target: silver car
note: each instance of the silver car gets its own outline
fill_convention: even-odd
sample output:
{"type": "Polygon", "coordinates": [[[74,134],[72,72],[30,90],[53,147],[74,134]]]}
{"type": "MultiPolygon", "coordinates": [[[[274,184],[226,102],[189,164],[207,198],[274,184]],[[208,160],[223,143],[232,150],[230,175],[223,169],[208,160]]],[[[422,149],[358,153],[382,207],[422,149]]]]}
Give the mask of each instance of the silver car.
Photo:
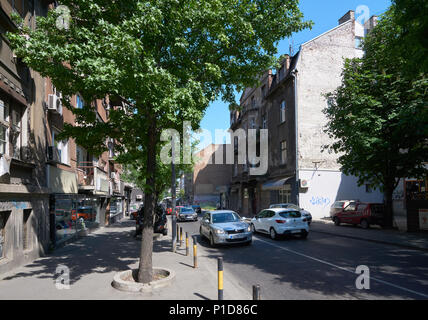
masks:
{"type": "Polygon", "coordinates": [[[177,221],[196,221],[198,220],[198,216],[194,209],[190,207],[181,207],[178,212],[177,215],[177,221]]]}
{"type": "Polygon", "coordinates": [[[220,210],[216,211],[206,212],[201,221],[200,232],[201,237],[209,239],[211,246],[215,246],[216,244],[220,244],[243,243],[248,245],[252,243],[252,234],[250,226],[245,222],[243,222],[240,216],[235,212],[228,210],[220,210]]]}

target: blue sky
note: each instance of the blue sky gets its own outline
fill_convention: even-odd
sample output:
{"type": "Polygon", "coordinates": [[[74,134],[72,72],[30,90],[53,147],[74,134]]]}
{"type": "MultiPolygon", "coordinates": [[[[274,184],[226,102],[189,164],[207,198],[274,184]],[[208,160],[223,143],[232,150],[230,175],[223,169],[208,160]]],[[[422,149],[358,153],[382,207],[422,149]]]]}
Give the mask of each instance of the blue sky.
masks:
{"type": "MultiPolygon", "coordinates": [[[[301,44],[337,26],[339,18],[343,16],[347,11],[352,10],[357,11],[358,6],[366,6],[369,10],[369,16],[382,14],[391,4],[391,0],[372,0],[368,1],[356,0],[327,0],[323,1],[317,0],[300,0],[300,8],[304,15],[304,20],[312,20],[314,24],[313,28],[302,31],[293,35],[294,47],[294,53],[298,51],[301,44]]],[[[206,111],[205,115],[201,123],[201,128],[212,132],[213,140],[215,128],[224,130],[228,129],[230,123],[228,105],[219,100],[212,103],[206,111]]],[[[292,39],[284,39],[278,43],[278,55],[289,53],[289,47],[292,39]]],[[[204,140],[199,147],[205,146],[204,140]]],[[[240,98],[238,94],[237,100],[240,98]]],[[[358,20],[358,14],[356,16],[358,20]]]]}

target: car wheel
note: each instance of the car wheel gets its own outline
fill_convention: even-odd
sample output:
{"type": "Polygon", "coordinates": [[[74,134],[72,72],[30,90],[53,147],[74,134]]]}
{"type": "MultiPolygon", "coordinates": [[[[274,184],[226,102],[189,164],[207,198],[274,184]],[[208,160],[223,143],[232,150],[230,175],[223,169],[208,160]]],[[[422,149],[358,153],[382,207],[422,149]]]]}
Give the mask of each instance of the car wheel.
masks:
{"type": "Polygon", "coordinates": [[[202,239],[205,238],[205,237],[202,232],[202,228],[200,226],[199,232],[200,236],[202,239]]]}
{"type": "Polygon", "coordinates": [[[302,233],[301,236],[302,239],[307,239],[309,233],[305,231],[305,232],[302,233]]]}
{"type": "Polygon", "coordinates": [[[274,228],[271,228],[270,231],[270,235],[271,239],[275,240],[279,237],[278,236],[274,228]]]}
{"type": "Polygon", "coordinates": [[[162,233],[165,237],[168,233],[168,232],[166,228],[165,231],[164,229],[162,233]]]}
{"type": "Polygon", "coordinates": [[[334,223],[336,226],[340,226],[341,223],[339,218],[335,217],[333,221],[334,221],[334,223]]]}
{"type": "Polygon", "coordinates": [[[210,240],[209,238],[211,247],[214,247],[215,245],[215,243],[214,238],[212,234],[210,234],[210,240]]]}
{"type": "Polygon", "coordinates": [[[246,241],[245,246],[250,246],[252,244],[252,240],[251,240],[247,242],[246,241]]]}
{"type": "Polygon", "coordinates": [[[369,224],[367,220],[363,219],[364,220],[361,220],[360,224],[363,229],[367,229],[369,228],[369,224]]]}
{"type": "Polygon", "coordinates": [[[252,233],[256,233],[257,232],[255,227],[254,224],[251,224],[251,229],[252,233]]]}

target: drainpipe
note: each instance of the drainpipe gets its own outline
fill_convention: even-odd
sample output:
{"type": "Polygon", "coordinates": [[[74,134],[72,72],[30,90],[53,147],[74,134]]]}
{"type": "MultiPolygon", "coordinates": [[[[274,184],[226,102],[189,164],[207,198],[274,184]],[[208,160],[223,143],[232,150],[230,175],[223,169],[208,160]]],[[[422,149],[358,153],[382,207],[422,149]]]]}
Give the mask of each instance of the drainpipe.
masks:
{"type": "Polygon", "coordinates": [[[296,194],[297,205],[300,207],[299,197],[300,193],[299,175],[298,156],[298,106],[297,85],[298,85],[297,78],[298,70],[294,69],[291,73],[294,79],[294,92],[295,122],[295,163],[296,189],[297,193],[296,194]]]}

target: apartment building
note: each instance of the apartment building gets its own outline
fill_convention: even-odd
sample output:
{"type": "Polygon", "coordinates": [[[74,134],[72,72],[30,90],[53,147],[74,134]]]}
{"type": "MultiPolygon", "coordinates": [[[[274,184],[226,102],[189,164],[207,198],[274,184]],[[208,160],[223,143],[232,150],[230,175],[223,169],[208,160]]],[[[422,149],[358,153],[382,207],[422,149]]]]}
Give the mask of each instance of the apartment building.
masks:
{"type": "Polygon", "coordinates": [[[44,1],[22,1],[0,0],[0,7],[0,274],[8,271],[20,265],[27,263],[44,254],[49,246],[49,192],[47,188],[46,173],[46,136],[43,104],[44,80],[41,76],[26,66],[14,54],[5,35],[6,32],[16,30],[16,26],[10,18],[12,11],[17,12],[24,19],[24,23],[31,28],[35,28],[35,16],[46,14],[47,7],[44,1]]]}
{"type": "Polygon", "coordinates": [[[363,25],[356,21],[354,11],[348,11],[339,21],[339,25],[301,45],[299,50],[294,56],[284,55],[280,61],[281,66],[275,73],[268,71],[260,78],[260,85],[256,88],[246,89],[241,98],[241,111],[235,110],[231,112],[231,130],[241,129],[248,130],[254,122],[257,129],[267,128],[269,132],[268,144],[269,156],[267,173],[262,176],[249,176],[248,165],[242,165],[242,171],[235,165],[231,190],[232,208],[244,215],[253,215],[270,204],[291,202],[295,203],[312,213],[315,218],[322,218],[328,216],[330,207],[336,200],[357,199],[364,201],[383,202],[383,196],[379,191],[357,186],[357,178],[343,174],[337,161],[339,155],[322,150],[331,140],[324,131],[327,120],[322,111],[328,104],[324,94],[334,91],[341,83],[341,76],[345,58],[361,57],[363,53],[360,45],[363,37],[376,24],[376,16],[372,17],[363,25]]]}
{"type": "MultiPolygon", "coordinates": [[[[75,143],[74,139],[70,139],[58,141],[55,137],[62,131],[65,123],[76,125],[75,117],[71,110],[62,107],[61,94],[56,91],[50,80],[46,78],[46,103],[48,167],[47,173],[50,196],[51,241],[57,245],[79,235],[83,227],[79,222],[80,218],[84,218],[85,228],[91,229],[108,225],[123,217],[126,209],[125,184],[120,178],[122,170],[121,165],[115,162],[115,140],[107,139],[105,143],[108,150],[98,156],[91,154],[82,146],[75,143]]],[[[90,102],[95,112],[97,121],[107,122],[110,108],[122,107],[111,104],[109,98],[90,102]]],[[[84,108],[85,102],[79,93],[71,97],[71,105],[75,108],[84,108]]]]}
{"type": "Polygon", "coordinates": [[[194,154],[195,164],[191,179],[187,178],[192,182],[186,187],[192,190],[190,197],[190,203],[205,206],[215,207],[219,205],[223,208],[229,208],[229,189],[232,167],[232,165],[226,163],[226,145],[222,144],[211,144],[194,154]],[[215,159],[221,159],[221,161],[215,159]]]}

